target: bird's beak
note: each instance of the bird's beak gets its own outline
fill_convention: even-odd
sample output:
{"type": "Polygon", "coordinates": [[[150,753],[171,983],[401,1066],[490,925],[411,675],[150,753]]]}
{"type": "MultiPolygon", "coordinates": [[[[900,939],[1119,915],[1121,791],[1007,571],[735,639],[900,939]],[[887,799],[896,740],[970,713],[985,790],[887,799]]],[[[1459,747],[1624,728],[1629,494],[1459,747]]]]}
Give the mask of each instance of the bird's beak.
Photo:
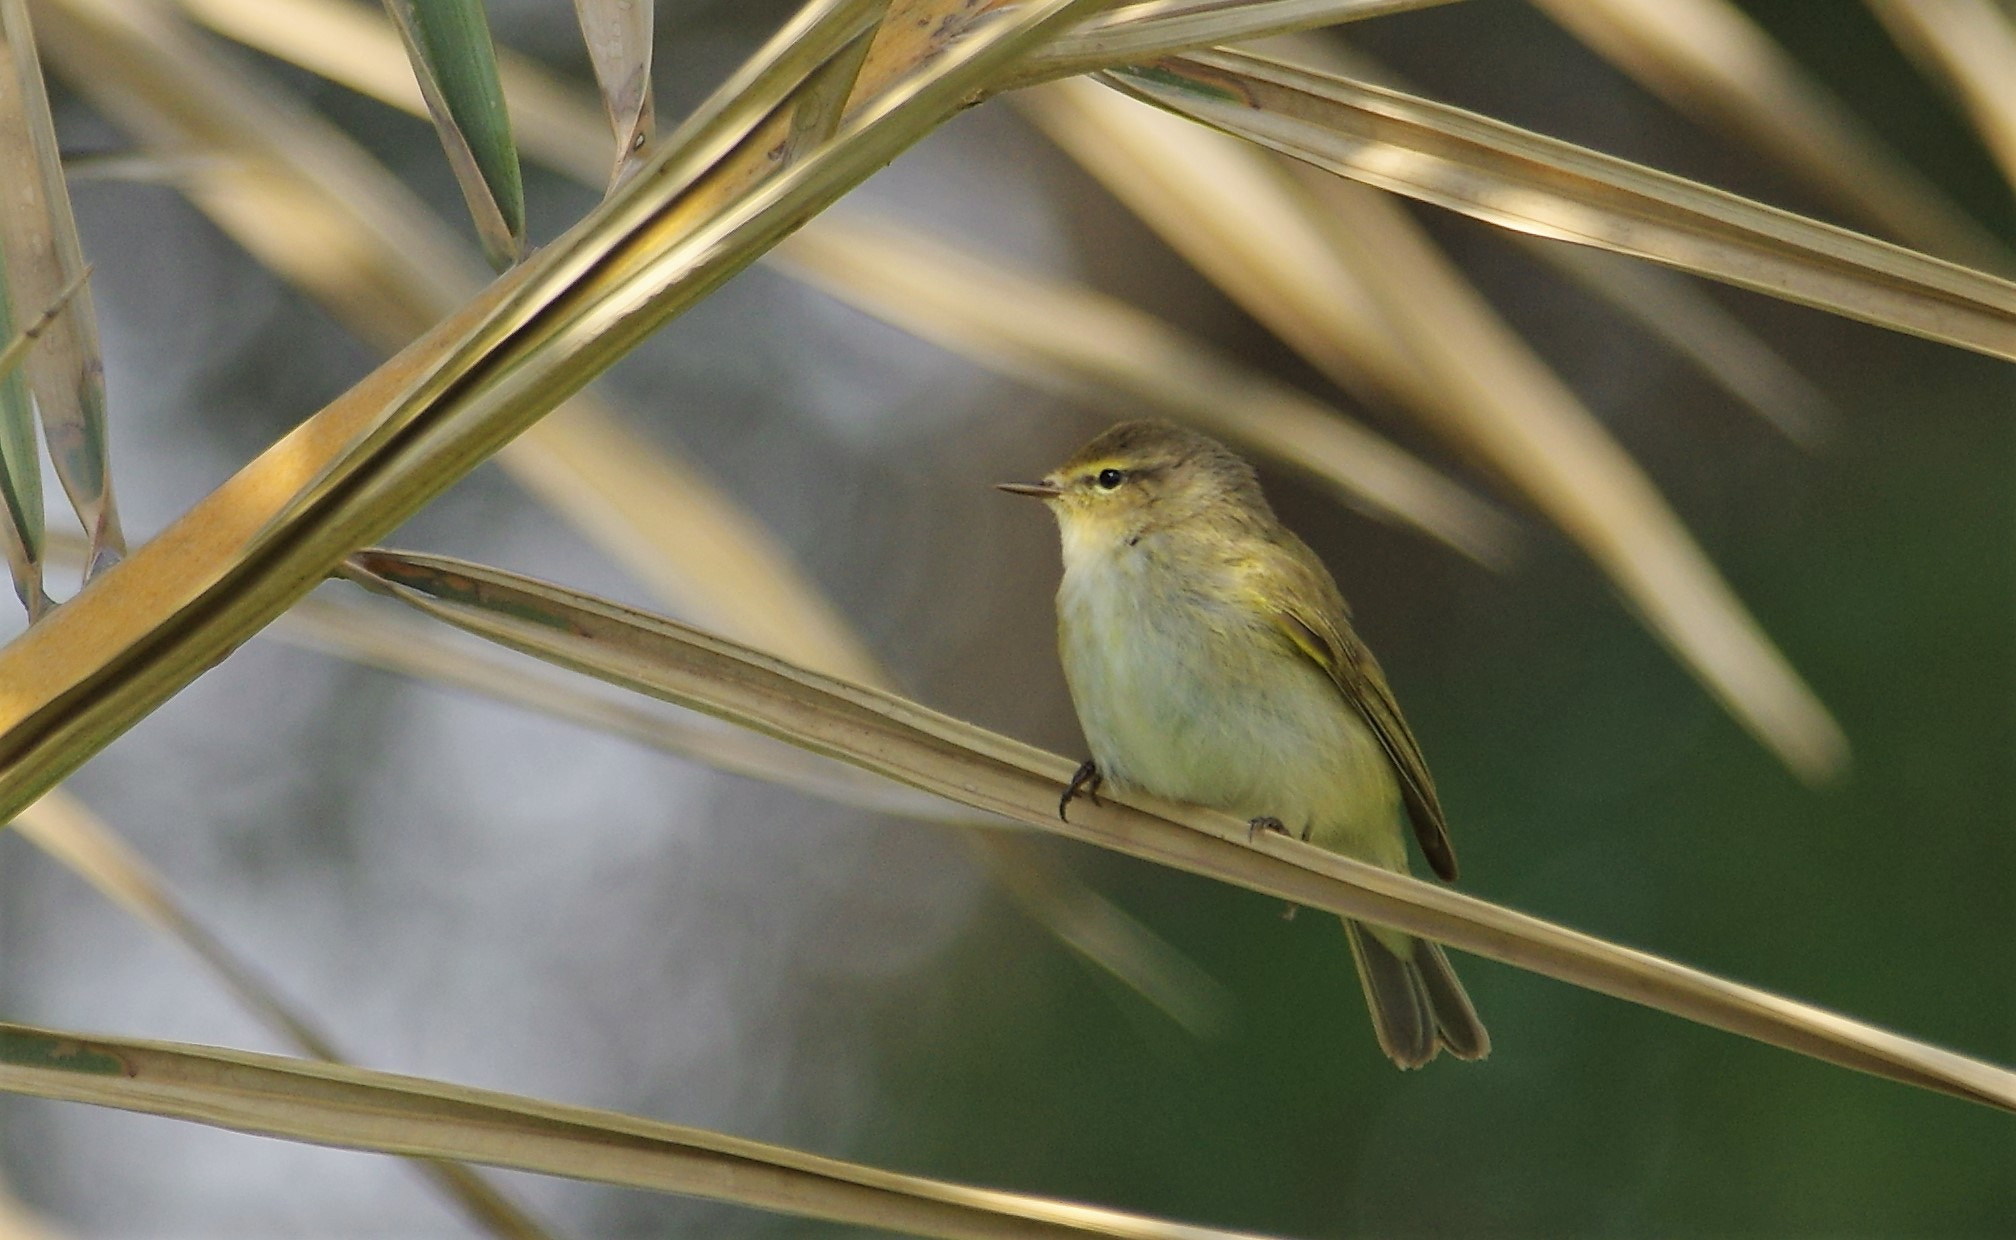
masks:
{"type": "Polygon", "coordinates": [[[1046,499],[1056,498],[1062,493],[1061,488],[1048,482],[1033,482],[1029,483],[1005,483],[995,484],[997,489],[1008,493],[1046,499]]]}

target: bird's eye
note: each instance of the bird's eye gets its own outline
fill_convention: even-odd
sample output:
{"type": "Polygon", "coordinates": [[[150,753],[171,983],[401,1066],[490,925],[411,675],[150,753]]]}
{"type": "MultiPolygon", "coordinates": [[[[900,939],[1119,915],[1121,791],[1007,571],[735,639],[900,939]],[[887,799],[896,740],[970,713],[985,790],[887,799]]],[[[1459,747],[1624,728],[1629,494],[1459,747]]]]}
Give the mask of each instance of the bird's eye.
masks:
{"type": "Polygon", "coordinates": [[[1126,478],[1125,471],[1113,468],[1101,470],[1096,479],[1097,485],[1102,489],[1110,491],[1117,488],[1126,478]]]}

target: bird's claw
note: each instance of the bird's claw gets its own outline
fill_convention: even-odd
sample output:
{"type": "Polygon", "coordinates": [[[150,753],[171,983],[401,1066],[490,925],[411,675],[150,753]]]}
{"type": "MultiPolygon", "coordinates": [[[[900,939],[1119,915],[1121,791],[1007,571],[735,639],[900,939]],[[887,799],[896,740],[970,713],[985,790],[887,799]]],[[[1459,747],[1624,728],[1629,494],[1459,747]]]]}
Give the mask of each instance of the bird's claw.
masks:
{"type": "Polygon", "coordinates": [[[1103,776],[1100,772],[1095,761],[1088,759],[1080,765],[1060,798],[1058,809],[1060,820],[1068,822],[1068,807],[1071,801],[1082,793],[1096,806],[1101,804],[1097,791],[1103,783],[1103,776]]]}
{"type": "Polygon", "coordinates": [[[1271,816],[1259,816],[1249,820],[1249,844],[1257,840],[1261,832],[1269,831],[1286,835],[1288,830],[1279,818],[1271,816]]]}

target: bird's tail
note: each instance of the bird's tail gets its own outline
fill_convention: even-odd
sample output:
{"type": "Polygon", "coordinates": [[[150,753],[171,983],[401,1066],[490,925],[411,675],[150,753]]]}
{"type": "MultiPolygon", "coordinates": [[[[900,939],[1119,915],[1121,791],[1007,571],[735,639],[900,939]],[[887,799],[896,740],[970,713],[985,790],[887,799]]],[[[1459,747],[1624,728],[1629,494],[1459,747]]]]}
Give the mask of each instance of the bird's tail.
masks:
{"type": "Polygon", "coordinates": [[[1402,1068],[1418,1068],[1430,1062],[1444,1046],[1458,1059],[1480,1060],[1490,1052],[1490,1038],[1439,944],[1375,930],[1347,919],[1345,925],[1380,1045],[1387,1055],[1402,1068]]]}

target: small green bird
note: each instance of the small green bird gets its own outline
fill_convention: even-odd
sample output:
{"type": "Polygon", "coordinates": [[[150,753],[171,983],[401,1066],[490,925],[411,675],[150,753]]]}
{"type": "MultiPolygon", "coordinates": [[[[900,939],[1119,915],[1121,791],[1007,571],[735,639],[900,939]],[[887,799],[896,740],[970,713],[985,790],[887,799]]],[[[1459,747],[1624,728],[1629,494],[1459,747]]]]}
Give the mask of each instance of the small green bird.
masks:
{"type": "MultiPolygon", "coordinates": [[[[1453,881],[1457,867],[1432,777],[1376,661],[1350,627],[1348,606],[1315,552],[1276,518],[1249,463],[1209,438],[1169,424],[1137,420],[1118,425],[1094,439],[1039,483],[1000,484],[1002,490],[1044,499],[1060,523],[1064,569],[1058,600],[1060,656],[1078,716],[1093,755],[1063,796],[1060,814],[1077,792],[1106,783],[1230,812],[1402,874],[1410,870],[1403,823],[1409,818],[1433,871],[1453,881]]],[[[1381,1047],[1403,1069],[1424,1066],[1445,1046],[1457,1058],[1476,1060],[1489,1054],[1490,1039],[1439,944],[1348,920],[1344,921],[1381,1047]]]]}

